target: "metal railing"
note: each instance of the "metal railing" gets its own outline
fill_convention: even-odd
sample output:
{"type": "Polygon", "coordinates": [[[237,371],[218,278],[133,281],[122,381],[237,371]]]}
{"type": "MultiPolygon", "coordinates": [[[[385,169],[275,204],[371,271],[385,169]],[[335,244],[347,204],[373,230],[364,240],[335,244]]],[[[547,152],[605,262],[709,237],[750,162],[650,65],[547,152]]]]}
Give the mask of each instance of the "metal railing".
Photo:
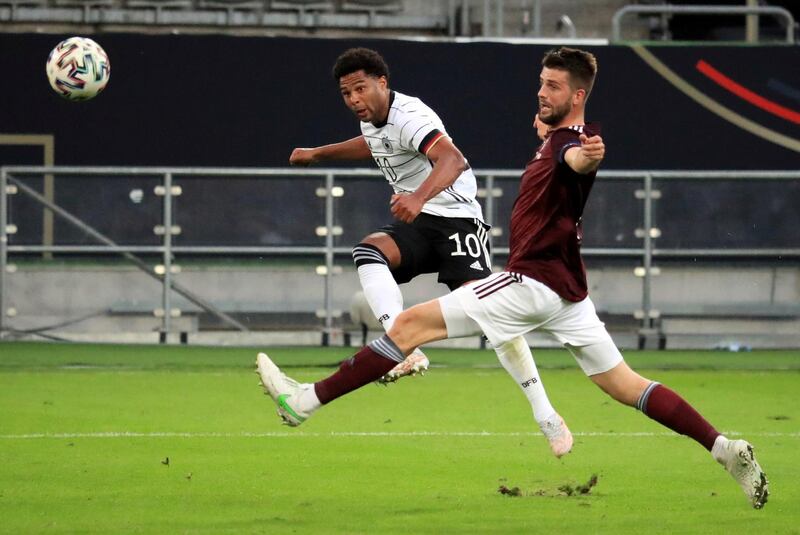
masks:
{"type": "MultiPolygon", "coordinates": [[[[236,329],[247,330],[245,326],[182,286],[173,279],[171,265],[174,254],[244,255],[283,254],[324,256],[324,337],[334,332],[332,294],[335,254],[350,254],[350,246],[334,246],[336,180],[363,177],[383,177],[378,169],[217,168],[136,167],[0,166],[0,338],[7,328],[6,279],[9,253],[119,254],[162,283],[162,334],[171,333],[171,292],[177,292],[236,329]],[[175,232],[172,215],[172,203],[182,190],[172,182],[177,177],[199,176],[262,178],[299,176],[323,178],[324,184],[316,193],[325,197],[324,211],[325,245],[315,246],[179,246],[173,244],[172,237],[175,232]],[[18,177],[45,175],[143,176],[162,177],[162,183],[156,187],[156,193],[163,196],[162,221],[163,235],[161,244],[149,246],[117,244],[25,184],[18,177]],[[99,246],[75,245],[9,245],[8,193],[23,193],[103,244],[99,246]],[[134,255],[144,253],[161,255],[163,263],[154,269],[134,255]]],[[[654,180],[686,179],[695,180],[800,180],[800,171],[635,171],[603,170],[598,175],[601,180],[641,180],[642,189],[636,191],[636,198],[642,201],[642,228],[636,230],[636,235],[642,239],[642,246],[631,248],[583,248],[585,256],[640,258],[642,266],[636,272],[642,279],[641,310],[634,311],[644,330],[651,327],[659,312],[653,308],[651,293],[654,257],[671,258],[713,256],[759,257],[780,255],[785,258],[800,258],[800,248],[731,249],[727,248],[658,249],[654,244],[660,233],[654,222],[653,204],[661,195],[653,185],[654,180]]],[[[498,225],[496,212],[496,178],[519,178],[520,170],[496,169],[473,170],[483,184],[478,196],[483,198],[486,222],[498,225]]],[[[493,254],[508,255],[507,248],[493,248],[493,254]]],[[[498,226],[505,227],[508,222],[502,221],[498,226]]]]}
{"type": "Polygon", "coordinates": [[[622,20],[626,15],[633,14],[674,15],[722,15],[726,16],[733,15],[767,15],[784,18],[786,22],[786,44],[795,44],[795,23],[793,15],[785,8],[773,6],[742,6],[738,5],[716,6],[707,5],[683,6],[665,4],[663,5],[627,5],[616,11],[612,18],[612,40],[616,42],[621,41],[621,26],[622,20]]]}

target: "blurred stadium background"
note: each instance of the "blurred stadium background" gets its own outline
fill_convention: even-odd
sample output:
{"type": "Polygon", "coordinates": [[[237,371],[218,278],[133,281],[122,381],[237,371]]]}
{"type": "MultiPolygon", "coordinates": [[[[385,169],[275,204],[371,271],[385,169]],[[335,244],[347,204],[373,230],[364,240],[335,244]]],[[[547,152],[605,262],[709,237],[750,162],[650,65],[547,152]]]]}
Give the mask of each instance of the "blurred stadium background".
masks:
{"type": "MultiPolygon", "coordinates": [[[[0,66],[13,83],[5,84],[0,119],[0,336],[5,340],[56,340],[209,344],[359,344],[368,314],[359,313],[358,282],[348,251],[362,235],[388,221],[388,186],[372,167],[286,170],[290,149],[349,138],[359,132],[330,78],[331,63],[344,48],[361,45],[379,49],[392,69],[391,87],[422,98],[437,111],[478,174],[486,217],[493,225],[494,263],[501,269],[508,246],[507,225],[520,171],[537,143],[532,128],[539,57],[558,43],[586,47],[598,56],[601,71],[588,107],[588,119],[602,122],[609,153],[586,213],[585,254],[593,299],[619,345],[629,348],[797,348],[800,344],[800,81],[796,2],[703,2],[499,0],[0,0],[0,66]],[[43,70],[48,51],[68,35],[89,35],[104,47],[113,65],[109,88],[94,101],[77,104],[61,100],[49,89],[43,70]]],[[[446,290],[425,276],[404,288],[407,305],[439,295],[446,290]]],[[[553,343],[533,335],[530,343],[541,347],[553,343]]],[[[448,343],[478,348],[478,339],[448,343]]]]}

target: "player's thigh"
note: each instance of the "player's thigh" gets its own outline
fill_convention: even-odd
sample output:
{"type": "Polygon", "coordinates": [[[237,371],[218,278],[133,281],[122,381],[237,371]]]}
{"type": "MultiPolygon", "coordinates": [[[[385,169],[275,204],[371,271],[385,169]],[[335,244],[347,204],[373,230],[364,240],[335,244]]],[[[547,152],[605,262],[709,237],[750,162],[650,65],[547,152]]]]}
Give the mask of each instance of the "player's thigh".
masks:
{"type": "Polygon", "coordinates": [[[470,336],[482,330],[492,345],[496,347],[533,329],[537,324],[531,320],[529,305],[530,301],[530,288],[521,283],[521,275],[503,272],[494,274],[484,279],[467,284],[440,298],[444,317],[448,328],[448,337],[470,336]]]}
{"type": "Polygon", "coordinates": [[[587,298],[580,302],[574,303],[562,300],[563,306],[542,328],[549,332],[571,352],[585,374],[591,377],[611,370],[623,362],[622,355],[598,316],[591,299],[587,298]]]}
{"type": "MultiPolygon", "coordinates": [[[[590,379],[598,386],[616,400],[630,406],[635,406],[637,402],[651,381],[643,377],[630,368],[624,360],[620,360],[614,367],[606,371],[596,374],[590,375],[590,379]]],[[[597,351],[608,352],[613,350],[609,347],[590,346],[586,348],[581,348],[583,353],[597,351]]]]}
{"type": "Polygon", "coordinates": [[[427,236],[422,232],[416,222],[409,224],[399,221],[380,228],[376,233],[385,234],[394,243],[397,249],[398,259],[396,263],[391,263],[390,268],[395,279],[399,283],[408,282],[418,275],[424,273],[430,273],[436,270],[427,266],[428,259],[433,256],[433,249],[427,236]]]}
{"type": "Polygon", "coordinates": [[[610,336],[605,328],[604,324],[599,318],[593,303],[589,297],[579,302],[571,302],[559,297],[559,305],[557,310],[553,312],[542,326],[543,329],[548,331],[559,340],[562,344],[579,347],[602,343],[610,340],[610,336]]]}
{"type": "Polygon", "coordinates": [[[457,338],[471,336],[479,334],[483,332],[483,330],[477,321],[470,316],[464,306],[460,295],[455,293],[462,290],[457,288],[457,290],[438,299],[448,338],[457,338]]]}
{"type": "Polygon", "coordinates": [[[473,218],[449,218],[439,217],[434,219],[435,226],[427,230],[430,234],[434,246],[438,264],[439,282],[446,284],[453,290],[472,280],[482,279],[492,274],[488,235],[490,227],[481,221],[473,218]]]}
{"type": "Polygon", "coordinates": [[[597,315],[595,308],[589,297],[580,302],[574,303],[563,300],[560,310],[549,319],[542,327],[569,349],[586,375],[591,376],[613,369],[623,360],[622,356],[602,322],[597,315]]]}
{"type": "Polygon", "coordinates": [[[424,303],[416,305],[402,312],[396,319],[392,327],[387,334],[406,356],[416,348],[427,343],[448,338],[447,328],[439,301],[435,299],[424,303]]]}
{"type": "Polygon", "coordinates": [[[384,232],[375,232],[370,234],[361,240],[361,243],[372,245],[381,251],[388,261],[390,268],[395,268],[399,266],[401,262],[401,252],[397,243],[393,237],[384,232]]]}
{"type": "Polygon", "coordinates": [[[605,341],[599,342],[584,346],[574,346],[566,343],[565,346],[570,352],[586,375],[594,380],[594,378],[615,368],[624,362],[623,358],[620,352],[609,336],[605,341]]]}

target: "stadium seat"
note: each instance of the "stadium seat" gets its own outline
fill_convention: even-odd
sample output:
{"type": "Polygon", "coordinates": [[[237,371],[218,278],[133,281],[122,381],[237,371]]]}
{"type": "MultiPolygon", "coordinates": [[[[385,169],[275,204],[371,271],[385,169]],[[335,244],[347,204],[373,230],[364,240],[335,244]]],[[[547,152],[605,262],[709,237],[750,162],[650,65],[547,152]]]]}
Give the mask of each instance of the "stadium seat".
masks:
{"type": "Polygon", "coordinates": [[[10,6],[10,17],[6,20],[12,21],[16,20],[16,15],[18,7],[23,6],[28,6],[38,8],[47,6],[47,0],[0,0],[0,7],[5,6],[10,6]]]}
{"type": "Polygon", "coordinates": [[[299,15],[305,15],[306,12],[311,11],[315,12],[322,11],[333,11],[335,7],[334,1],[318,0],[274,0],[270,2],[270,9],[275,10],[290,10],[297,11],[299,15]]]}
{"type": "Polygon", "coordinates": [[[90,16],[93,8],[97,8],[100,12],[100,17],[102,17],[102,10],[105,8],[110,8],[115,6],[118,2],[115,0],[54,0],[54,7],[79,7],[83,9],[82,23],[96,22],[98,21],[91,21],[90,16]]]}
{"type": "Polygon", "coordinates": [[[161,14],[163,9],[191,9],[193,6],[193,0],[126,0],[126,7],[134,9],[153,9],[155,14],[155,23],[157,24],[161,23],[161,14]]]}
{"type": "Polygon", "coordinates": [[[232,21],[234,12],[238,10],[263,13],[265,6],[265,0],[199,0],[198,4],[198,8],[203,9],[221,9],[226,11],[226,20],[229,25],[232,21]]]}
{"type": "Polygon", "coordinates": [[[350,11],[365,12],[369,13],[370,17],[374,17],[378,13],[396,13],[403,10],[403,3],[399,0],[344,0],[341,6],[342,11],[350,11]]]}

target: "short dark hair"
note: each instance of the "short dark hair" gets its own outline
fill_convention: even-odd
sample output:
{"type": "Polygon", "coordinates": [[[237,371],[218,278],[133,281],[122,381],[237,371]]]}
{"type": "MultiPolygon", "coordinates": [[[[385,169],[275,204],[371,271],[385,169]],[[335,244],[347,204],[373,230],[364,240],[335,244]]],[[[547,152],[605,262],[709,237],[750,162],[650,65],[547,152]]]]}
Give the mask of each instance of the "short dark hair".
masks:
{"type": "Polygon", "coordinates": [[[570,83],[575,88],[581,88],[585,90],[587,97],[591,91],[598,70],[597,61],[594,55],[589,52],[577,49],[566,47],[561,47],[556,49],[552,49],[546,53],[542,61],[542,65],[546,68],[564,70],[568,72],[570,76],[570,83]]]}
{"type": "Polygon", "coordinates": [[[377,51],[360,47],[348,49],[337,58],[332,71],[334,79],[338,82],[340,78],[349,74],[362,70],[368,75],[378,77],[384,76],[389,79],[389,69],[384,59],[377,51]]]}

